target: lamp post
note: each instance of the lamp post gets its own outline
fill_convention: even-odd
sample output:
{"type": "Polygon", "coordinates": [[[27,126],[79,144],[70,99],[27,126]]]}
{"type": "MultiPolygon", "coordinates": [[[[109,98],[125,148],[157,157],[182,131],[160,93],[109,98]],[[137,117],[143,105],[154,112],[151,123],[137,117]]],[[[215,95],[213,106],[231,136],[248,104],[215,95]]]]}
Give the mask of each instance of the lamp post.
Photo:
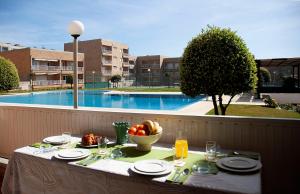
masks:
{"type": "Polygon", "coordinates": [[[95,74],[95,71],[92,71],[93,79],[93,87],[95,90],[95,76],[94,78],[95,74]]]}
{"type": "Polygon", "coordinates": [[[78,68],[77,54],[78,52],[78,44],[77,39],[84,31],[84,26],[80,21],[74,20],[69,24],[68,29],[69,34],[74,37],[73,44],[73,50],[74,66],[73,71],[74,69],[73,80],[74,85],[73,92],[73,96],[74,100],[73,105],[74,109],[77,109],[78,107],[78,68]]]}
{"type": "Polygon", "coordinates": [[[149,67],[147,70],[149,74],[149,78],[148,85],[150,89],[150,75],[151,69],[149,67]]]}

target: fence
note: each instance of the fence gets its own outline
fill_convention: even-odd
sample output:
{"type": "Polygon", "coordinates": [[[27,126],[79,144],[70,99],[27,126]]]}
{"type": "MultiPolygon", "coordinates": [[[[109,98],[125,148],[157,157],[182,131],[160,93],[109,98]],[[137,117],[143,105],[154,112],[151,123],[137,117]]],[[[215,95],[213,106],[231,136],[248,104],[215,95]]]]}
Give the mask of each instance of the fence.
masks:
{"type": "Polygon", "coordinates": [[[81,109],[41,107],[31,107],[8,105],[0,105],[0,155],[9,157],[17,147],[25,146],[38,141],[47,136],[60,134],[65,131],[70,131],[74,134],[82,134],[89,131],[108,136],[116,136],[111,123],[115,121],[129,121],[134,124],[149,119],[159,122],[164,130],[160,142],[170,143],[174,143],[175,135],[175,131],[185,129],[187,132],[187,136],[190,146],[199,146],[204,147],[207,140],[214,140],[218,142],[222,148],[237,150],[247,150],[261,153],[263,168],[262,176],[263,186],[263,193],[295,193],[299,192],[298,182],[299,180],[299,167],[300,159],[297,155],[299,151],[300,125],[300,120],[294,119],[247,118],[242,117],[202,116],[193,116],[172,114],[152,113],[128,112],[112,111],[97,109],[81,109]]]}
{"type": "Polygon", "coordinates": [[[110,85],[112,85],[108,82],[87,82],[89,83],[85,83],[85,87],[86,89],[99,88],[110,88],[110,85]]]}

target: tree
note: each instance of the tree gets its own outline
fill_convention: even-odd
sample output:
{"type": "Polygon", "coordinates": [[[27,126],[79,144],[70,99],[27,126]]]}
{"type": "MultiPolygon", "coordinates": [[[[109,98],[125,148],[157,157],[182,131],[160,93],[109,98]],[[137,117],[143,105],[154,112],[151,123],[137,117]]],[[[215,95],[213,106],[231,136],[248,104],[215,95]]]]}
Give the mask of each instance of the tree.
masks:
{"type": "Polygon", "coordinates": [[[113,75],[111,78],[111,82],[113,83],[113,87],[118,87],[118,82],[120,82],[122,78],[121,75],[113,75]]]}
{"type": "Polygon", "coordinates": [[[73,76],[71,75],[67,75],[66,79],[66,83],[71,85],[71,88],[73,88],[73,76]]]}
{"type": "Polygon", "coordinates": [[[271,81],[271,72],[270,74],[269,70],[264,67],[260,67],[260,79],[261,79],[263,83],[267,83],[271,81]]]}
{"type": "Polygon", "coordinates": [[[256,64],[253,56],[249,51],[244,42],[237,34],[230,29],[222,29],[218,27],[214,27],[208,26],[207,28],[203,29],[201,33],[190,41],[184,51],[180,67],[180,71],[181,89],[184,94],[194,97],[201,94],[206,94],[212,97],[215,115],[219,115],[217,100],[218,100],[222,115],[225,115],[226,110],[235,95],[252,89],[255,87],[257,80],[257,74],[256,64]],[[223,104],[223,96],[228,94],[230,98],[227,104],[223,104]]]}
{"type": "Polygon", "coordinates": [[[2,57],[0,57],[0,90],[10,90],[19,86],[19,77],[18,72],[14,63],[13,63],[9,60],[6,59],[2,57]]]}

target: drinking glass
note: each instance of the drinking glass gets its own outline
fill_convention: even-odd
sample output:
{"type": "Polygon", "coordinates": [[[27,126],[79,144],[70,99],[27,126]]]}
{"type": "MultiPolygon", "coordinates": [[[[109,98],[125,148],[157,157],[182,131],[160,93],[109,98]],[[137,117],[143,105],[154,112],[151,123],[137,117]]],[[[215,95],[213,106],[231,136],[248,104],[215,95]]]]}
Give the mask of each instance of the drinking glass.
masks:
{"type": "MultiPolygon", "coordinates": [[[[183,154],[178,154],[177,155],[178,151],[174,145],[172,148],[173,157],[174,165],[175,166],[184,166],[185,163],[183,159],[183,154]]],[[[179,152],[183,153],[184,151],[184,147],[181,147],[182,150],[179,152]]]]}
{"type": "Polygon", "coordinates": [[[216,141],[207,141],[206,144],[206,160],[209,161],[215,161],[216,157],[216,141]]]}
{"type": "Polygon", "coordinates": [[[69,143],[71,140],[71,132],[64,132],[63,131],[62,136],[65,140],[65,141],[69,143]]]}
{"type": "Polygon", "coordinates": [[[175,144],[176,156],[178,158],[182,157],[185,158],[188,156],[188,143],[187,138],[183,135],[183,131],[181,130],[177,132],[175,144]]]}
{"type": "Polygon", "coordinates": [[[108,139],[105,137],[104,137],[98,136],[100,137],[96,137],[98,149],[98,153],[100,154],[104,154],[103,155],[107,154],[107,147],[108,139]]]}

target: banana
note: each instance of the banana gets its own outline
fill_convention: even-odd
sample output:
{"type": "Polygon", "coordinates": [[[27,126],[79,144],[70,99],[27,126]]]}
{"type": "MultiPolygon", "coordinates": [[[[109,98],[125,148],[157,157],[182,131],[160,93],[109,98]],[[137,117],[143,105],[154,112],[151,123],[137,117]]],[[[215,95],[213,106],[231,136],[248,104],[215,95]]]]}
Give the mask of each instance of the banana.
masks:
{"type": "Polygon", "coordinates": [[[151,120],[147,120],[143,122],[143,125],[146,125],[149,131],[149,133],[151,136],[154,126],[153,122],[151,120]]]}

